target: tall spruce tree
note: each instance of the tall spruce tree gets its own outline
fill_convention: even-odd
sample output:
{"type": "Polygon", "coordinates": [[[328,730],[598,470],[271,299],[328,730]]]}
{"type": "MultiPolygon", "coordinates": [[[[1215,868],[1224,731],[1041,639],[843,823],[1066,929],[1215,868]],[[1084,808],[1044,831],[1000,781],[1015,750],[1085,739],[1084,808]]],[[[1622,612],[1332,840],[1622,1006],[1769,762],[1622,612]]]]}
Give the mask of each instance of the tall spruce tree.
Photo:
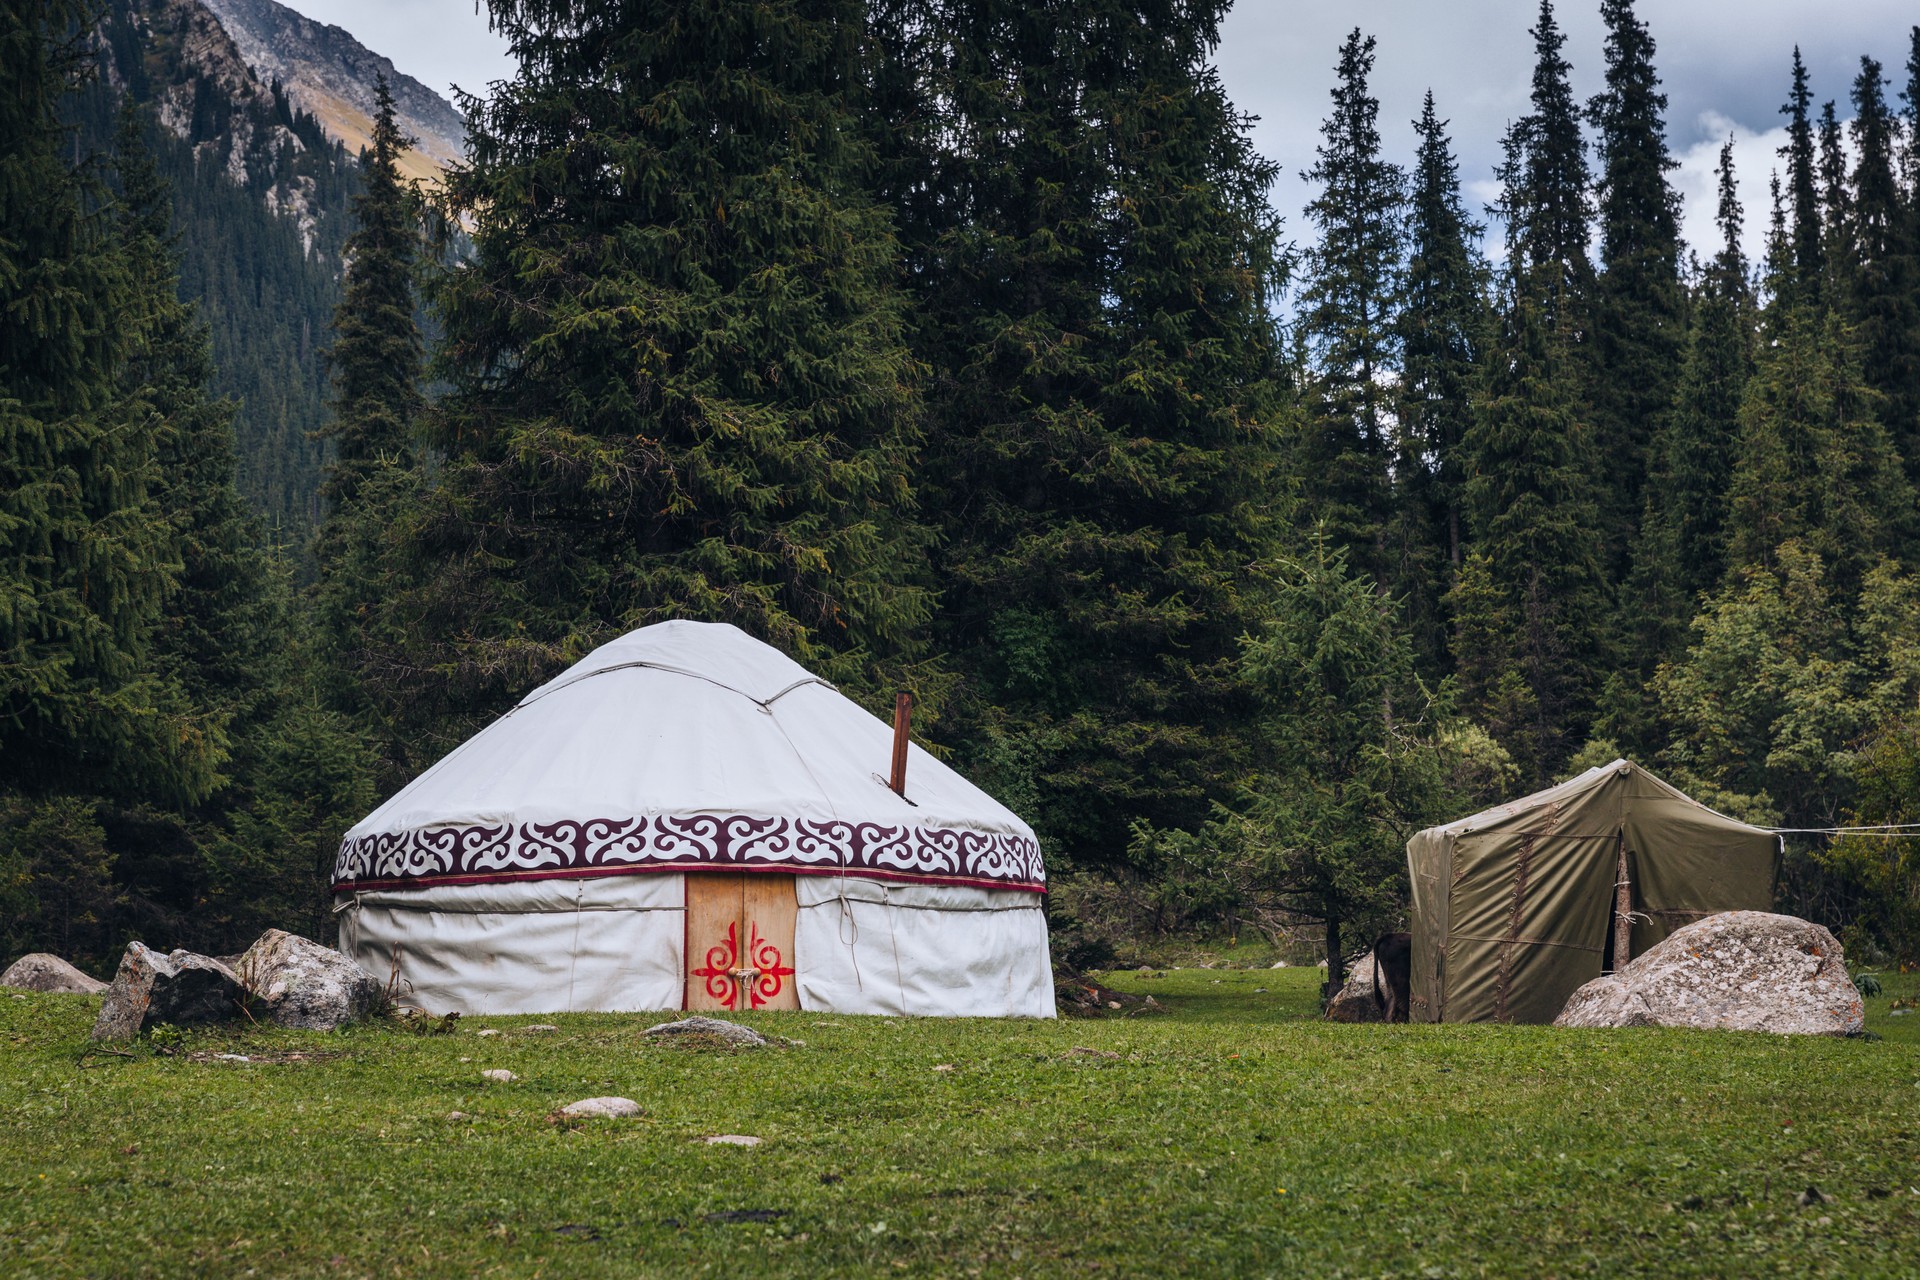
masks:
{"type": "Polygon", "coordinates": [[[1552,334],[1584,352],[1591,320],[1594,273],[1589,251],[1592,228],[1587,148],[1570,82],[1571,67],[1563,55],[1565,37],[1557,25],[1550,0],[1541,0],[1538,21],[1532,32],[1537,50],[1531,90],[1531,112],[1510,126],[1498,175],[1503,187],[1498,211],[1506,225],[1508,255],[1516,278],[1528,279],[1540,320],[1552,334]]]}
{"type": "Polygon", "coordinates": [[[1587,171],[1582,137],[1551,5],[1543,0],[1537,27],[1532,114],[1515,123],[1505,142],[1500,209],[1509,227],[1504,315],[1480,404],[1466,438],[1468,523],[1473,542],[1451,600],[1455,621],[1455,655],[1468,712],[1483,720],[1534,782],[1549,780],[1581,742],[1591,720],[1599,687],[1612,664],[1606,543],[1600,512],[1600,459],[1585,399],[1592,371],[1588,333],[1592,302],[1592,270],[1587,254],[1587,171]]]}
{"type": "Polygon", "coordinates": [[[1638,607],[1636,650],[1643,676],[1683,645],[1700,597],[1720,583],[1726,567],[1728,485],[1740,435],[1739,411],[1754,359],[1755,304],[1741,242],[1743,218],[1734,172],[1732,139],[1722,146],[1719,162],[1717,223],[1723,239],[1720,249],[1701,274],[1694,292],[1689,341],[1673,407],[1651,449],[1645,511],[1635,555],[1631,594],[1638,607]]]}
{"type": "Polygon", "coordinates": [[[398,127],[394,100],[384,74],[378,76],[371,144],[362,157],[363,192],[354,199],[354,232],[348,237],[342,297],[332,319],[335,336],[327,357],[333,385],[333,421],[317,434],[333,442],[333,457],[321,490],[330,514],[319,535],[317,550],[323,573],[338,553],[332,545],[345,536],[344,524],[352,519],[360,489],[372,471],[408,464],[413,448],[415,423],[423,403],[419,387],[423,348],[415,317],[415,271],[421,237],[421,204],[417,188],[398,171],[398,160],[413,143],[398,127]]]}
{"type": "Polygon", "coordinates": [[[1908,56],[1905,65],[1907,79],[1901,94],[1904,143],[1902,162],[1903,194],[1908,206],[1916,242],[1920,242],[1920,23],[1910,29],[1908,56]]]}
{"type": "Polygon", "coordinates": [[[1849,128],[1854,146],[1846,275],[1843,281],[1845,312],[1854,325],[1865,377],[1882,398],[1881,414],[1912,477],[1920,477],[1920,255],[1914,213],[1900,188],[1901,124],[1886,99],[1881,64],[1864,57],[1851,93],[1855,114],[1849,128]]]}
{"type": "Polygon", "coordinates": [[[943,731],[969,769],[1039,825],[1050,852],[1067,864],[1111,863],[1123,856],[1133,820],[1193,828],[1242,766],[1251,708],[1232,671],[1237,637],[1252,624],[1249,583],[1278,534],[1280,401],[1271,302],[1280,267],[1276,225],[1264,199],[1275,170],[1251,151],[1247,126],[1209,65],[1224,4],[1092,5],[949,0],[928,19],[946,36],[924,69],[938,134],[967,143],[925,150],[911,184],[926,196],[904,206],[922,357],[933,373],[927,458],[928,511],[940,524],[941,642],[964,681],[943,731]]]}
{"type": "Polygon", "coordinates": [[[1411,180],[1406,224],[1407,262],[1402,306],[1395,323],[1403,363],[1396,408],[1399,430],[1395,464],[1396,496],[1394,593],[1405,601],[1406,624],[1424,668],[1435,673],[1447,667],[1443,598],[1464,560],[1466,530],[1463,509],[1466,476],[1463,444],[1480,384],[1482,361],[1492,334],[1487,295],[1489,273],[1477,247],[1483,229],[1470,219],[1461,200],[1457,163],[1430,90],[1414,128],[1420,140],[1411,180]]]}
{"type": "Polygon", "coordinates": [[[922,652],[931,603],[910,478],[919,425],[918,371],[905,346],[889,216],[864,191],[872,154],[856,125],[863,9],[849,0],[635,4],[587,9],[569,0],[496,0],[490,10],[519,67],[487,100],[466,99],[473,158],[448,178],[449,205],[472,223],[473,257],[442,280],[436,301],[445,332],[437,369],[449,388],[428,421],[427,441],[446,455],[428,504],[408,520],[410,553],[437,565],[419,587],[396,593],[377,696],[444,736],[628,627],[678,617],[733,623],[871,699],[898,687],[922,652]]]}
{"type": "MultiPolygon", "coordinates": [[[[354,229],[346,244],[347,265],[327,359],[333,384],[332,421],[318,434],[333,441],[334,454],[321,489],[328,507],[313,545],[317,572],[314,612],[330,704],[375,729],[391,714],[365,695],[378,656],[403,645],[393,630],[396,620],[380,603],[409,583],[392,534],[418,502],[419,478],[414,464],[421,411],[423,346],[416,319],[417,263],[422,243],[422,200],[416,186],[401,175],[397,163],[412,141],[400,131],[389,86],[382,75],[376,83],[376,109],[370,147],[361,156],[364,190],[354,201],[354,229]]],[[[392,782],[413,771],[402,734],[382,732],[392,782]]]]}
{"type": "Polygon", "coordinates": [[[1791,86],[1788,101],[1779,110],[1788,117],[1788,141],[1778,152],[1788,163],[1788,188],[1791,206],[1790,257],[1792,271],[1779,277],[1782,289],[1802,300],[1818,301],[1825,272],[1824,240],[1821,201],[1818,183],[1814,127],[1811,112],[1812,97],[1808,74],[1798,46],[1794,48],[1791,86]]]}
{"type": "Polygon", "coordinates": [[[1663,117],[1667,102],[1653,65],[1655,42],[1629,0],[1602,0],[1601,13],[1607,26],[1605,91],[1590,103],[1590,118],[1599,133],[1598,217],[1601,264],[1593,314],[1591,403],[1596,443],[1605,465],[1601,494],[1614,574],[1624,573],[1642,511],[1647,452],[1670,410],[1686,343],[1685,295],[1680,277],[1679,198],[1667,176],[1678,165],[1668,150],[1663,117]]]}
{"type": "Polygon", "coordinates": [[[1611,658],[1608,618],[1610,598],[1593,476],[1597,468],[1591,436],[1570,389],[1579,379],[1568,367],[1576,358],[1548,326],[1536,294],[1523,287],[1513,297],[1483,395],[1465,443],[1470,468],[1465,498],[1472,539],[1461,575],[1449,598],[1455,621],[1455,659],[1467,711],[1492,731],[1530,781],[1544,785],[1582,742],[1611,658]]]}
{"type": "Polygon", "coordinates": [[[0,208],[0,425],[0,752],[8,788],[197,797],[212,787],[221,747],[194,720],[177,687],[156,676],[149,663],[162,606],[179,568],[174,532],[156,501],[158,424],[121,384],[135,289],[99,184],[69,164],[69,131],[59,120],[61,98],[86,75],[88,8],[71,0],[9,5],[0,20],[0,208]]]}
{"type": "Polygon", "coordinates": [[[1846,281],[1852,276],[1851,199],[1848,183],[1848,167],[1843,132],[1832,99],[1822,104],[1818,128],[1819,150],[1820,200],[1824,273],[1821,296],[1831,305],[1842,296],[1846,281]]]}
{"type": "Polygon", "coordinates": [[[1376,41],[1355,28],[1340,48],[1331,112],[1323,123],[1317,163],[1302,175],[1320,189],[1305,209],[1320,238],[1306,254],[1297,331],[1310,354],[1309,421],[1300,459],[1300,474],[1313,477],[1306,509],[1352,557],[1355,565],[1385,587],[1396,579],[1387,547],[1395,428],[1393,410],[1400,355],[1396,321],[1405,263],[1405,174],[1382,157],[1377,102],[1369,87],[1376,41]]]}

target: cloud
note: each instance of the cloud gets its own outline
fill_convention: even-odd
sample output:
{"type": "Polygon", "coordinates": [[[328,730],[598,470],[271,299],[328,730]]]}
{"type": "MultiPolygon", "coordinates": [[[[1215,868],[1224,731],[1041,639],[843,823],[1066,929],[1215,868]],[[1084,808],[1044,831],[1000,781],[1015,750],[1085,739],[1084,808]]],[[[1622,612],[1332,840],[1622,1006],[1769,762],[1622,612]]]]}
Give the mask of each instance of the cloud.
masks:
{"type": "MultiPolygon", "coordinates": [[[[1321,121],[1328,112],[1339,45],[1355,25],[1378,40],[1372,87],[1380,100],[1383,142],[1391,157],[1408,163],[1416,146],[1411,124],[1429,87],[1460,157],[1463,186],[1476,213],[1491,199],[1501,137],[1512,120],[1527,112],[1538,0],[1349,0],[1340,6],[1243,0],[1225,22],[1216,63],[1238,107],[1262,117],[1253,134],[1258,148],[1285,168],[1272,196],[1294,239],[1306,243],[1314,234],[1300,214],[1311,192],[1297,174],[1312,163],[1321,121]]],[[[1710,252],[1715,243],[1713,166],[1726,135],[1733,132],[1750,246],[1765,236],[1767,187],[1794,46],[1799,44],[1810,71],[1817,102],[1833,97],[1846,118],[1848,94],[1863,52],[1880,60],[1901,89],[1913,12],[1911,0],[1850,0],[1815,6],[1800,0],[1642,0],[1637,9],[1657,40],[1656,66],[1669,96],[1669,142],[1684,167],[1673,176],[1685,203],[1684,235],[1710,252]]],[[[1596,0],[1556,6],[1575,92],[1582,102],[1602,88],[1604,31],[1596,0]]]]}
{"type": "Polygon", "coordinates": [[[1690,244],[1703,260],[1718,250],[1721,241],[1716,226],[1718,203],[1718,165],[1721,148],[1731,137],[1736,184],[1744,215],[1741,245],[1750,263],[1757,265],[1762,261],[1771,212],[1770,176],[1785,165],[1778,152],[1788,138],[1784,126],[1758,133],[1719,112],[1703,112],[1696,123],[1696,141],[1683,147],[1676,141],[1675,156],[1680,166],[1670,177],[1682,200],[1682,221],[1690,244]]]}

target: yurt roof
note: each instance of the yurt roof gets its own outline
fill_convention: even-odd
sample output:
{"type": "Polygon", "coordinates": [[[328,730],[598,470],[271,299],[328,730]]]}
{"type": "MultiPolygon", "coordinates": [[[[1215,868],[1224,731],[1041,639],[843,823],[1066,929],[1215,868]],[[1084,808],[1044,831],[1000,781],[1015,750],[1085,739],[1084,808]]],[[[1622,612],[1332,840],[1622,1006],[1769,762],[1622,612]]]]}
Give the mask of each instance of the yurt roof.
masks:
{"type": "Polygon", "coordinates": [[[701,869],[786,871],[1040,891],[1045,881],[1037,840],[1022,819],[919,746],[910,746],[904,798],[887,786],[893,729],[783,653],[729,625],[673,621],[642,628],[607,643],[541,687],[404,788],[347,833],[333,877],[337,893],[362,888],[701,869]]]}

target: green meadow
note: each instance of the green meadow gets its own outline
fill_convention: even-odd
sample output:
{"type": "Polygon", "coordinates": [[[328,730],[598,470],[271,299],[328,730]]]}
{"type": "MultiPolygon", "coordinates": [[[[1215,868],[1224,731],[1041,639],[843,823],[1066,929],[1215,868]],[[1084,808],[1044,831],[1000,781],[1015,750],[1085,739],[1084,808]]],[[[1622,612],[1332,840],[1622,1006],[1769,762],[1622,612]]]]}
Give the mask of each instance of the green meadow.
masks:
{"type": "Polygon", "coordinates": [[[1895,976],[1869,1005],[1870,1037],[1844,1041],[1671,1031],[1568,1032],[1536,1027],[1336,1026],[1315,1017],[1316,970],[1187,970],[1109,975],[1113,986],[1154,994],[1166,1013],[1113,1020],[1040,1022],[902,1020],[794,1013],[740,1019],[796,1043],[750,1051],[643,1039],[657,1015],[559,1015],[555,1032],[526,1031],[536,1018],[466,1018],[452,1035],[416,1035],[384,1023],[330,1035],[247,1028],[188,1032],[175,1043],[90,1052],[94,998],[0,995],[0,1276],[135,1276],[1341,1276],[1912,1276],[1920,1267],[1920,1018],[1891,1011],[1920,981],[1895,976]],[[598,1094],[628,1096],[645,1108],[636,1119],[560,1122],[559,1107],[598,1094]],[[706,1142],[728,1134],[761,1138],[755,1147],[706,1142]],[[487,1069],[513,1071],[512,1084],[485,1083],[487,1069]]]}

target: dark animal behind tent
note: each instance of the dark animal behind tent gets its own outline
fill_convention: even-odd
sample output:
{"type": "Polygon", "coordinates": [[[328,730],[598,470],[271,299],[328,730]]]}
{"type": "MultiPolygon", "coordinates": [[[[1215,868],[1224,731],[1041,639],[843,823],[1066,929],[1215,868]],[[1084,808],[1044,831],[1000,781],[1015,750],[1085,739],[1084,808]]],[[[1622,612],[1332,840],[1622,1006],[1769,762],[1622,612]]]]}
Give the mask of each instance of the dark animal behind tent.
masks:
{"type": "Polygon", "coordinates": [[[1416,834],[1407,846],[1413,887],[1412,1020],[1550,1023],[1576,988],[1601,974],[1608,955],[1622,863],[1631,889],[1632,930],[1628,956],[1640,954],[1686,923],[1724,910],[1770,910],[1781,850],[1780,837],[1709,810],[1637,765],[1620,760],[1525,798],[1416,834]]]}
{"type": "Polygon", "coordinates": [[[1388,1023],[1402,1023],[1410,1021],[1410,991],[1412,936],[1409,932],[1391,932],[1379,936],[1373,946],[1375,1002],[1388,1023]]]}

